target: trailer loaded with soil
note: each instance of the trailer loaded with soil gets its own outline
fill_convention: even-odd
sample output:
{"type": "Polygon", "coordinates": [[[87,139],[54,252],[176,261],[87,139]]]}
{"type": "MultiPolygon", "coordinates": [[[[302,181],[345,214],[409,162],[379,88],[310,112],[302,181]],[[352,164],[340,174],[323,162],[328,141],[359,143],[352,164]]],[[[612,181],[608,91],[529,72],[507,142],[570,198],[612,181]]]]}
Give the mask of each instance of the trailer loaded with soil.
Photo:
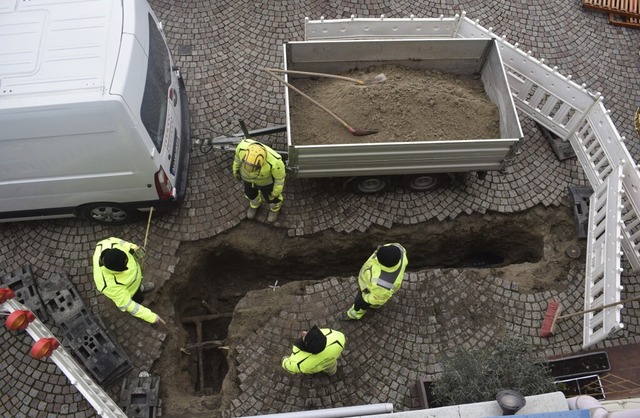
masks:
{"type": "MultiPolygon", "coordinates": [[[[426,191],[448,185],[457,172],[475,172],[482,176],[487,172],[503,170],[516,155],[523,136],[497,45],[493,38],[465,39],[390,39],[382,38],[311,40],[284,43],[283,69],[262,69],[282,86],[286,104],[286,141],[287,169],[294,178],[345,178],[344,183],[357,192],[367,194],[383,191],[389,184],[398,181],[411,190],[426,191]]],[[[211,144],[228,143],[230,138],[215,138],[211,144]]],[[[253,136],[265,131],[248,132],[253,136]]]]}

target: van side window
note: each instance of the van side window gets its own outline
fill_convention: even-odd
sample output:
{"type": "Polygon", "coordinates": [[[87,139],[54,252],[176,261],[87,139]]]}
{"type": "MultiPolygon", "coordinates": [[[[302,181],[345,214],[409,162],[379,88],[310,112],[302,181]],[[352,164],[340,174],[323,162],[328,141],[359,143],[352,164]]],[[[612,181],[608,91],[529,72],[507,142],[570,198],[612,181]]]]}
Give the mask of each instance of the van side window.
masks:
{"type": "Polygon", "coordinates": [[[153,17],[149,13],[149,60],[147,68],[146,80],[141,108],[141,118],[144,125],[159,152],[162,146],[167,115],[168,97],[168,92],[171,82],[171,63],[168,49],[161,32],[159,30],[153,17]]]}

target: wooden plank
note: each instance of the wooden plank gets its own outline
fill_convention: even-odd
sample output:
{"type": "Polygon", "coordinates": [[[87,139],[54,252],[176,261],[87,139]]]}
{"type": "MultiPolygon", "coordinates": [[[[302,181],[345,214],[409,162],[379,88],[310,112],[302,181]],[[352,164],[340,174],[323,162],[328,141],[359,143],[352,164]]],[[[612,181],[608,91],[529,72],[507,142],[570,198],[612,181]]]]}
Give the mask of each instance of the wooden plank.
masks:
{"type": "Polygon", "coordinates": [[[613,25],[618,26],[634,28],[640,28],[640,18],[634,18],[626,16],[617,15],[613,13],[609,13],[609,23],[613,25]]]}
{"type": "MultiPolygon", "coordinates": [[[[583,7],[594,10],[606,12],[613,14],[620,15],[636,19],[640,19],[640,1],[636,0],[583,0],[583,7]]],[[[626,21],[624,26],[631,24],[631,27],[635,27],[634,22],[626,21]]],[[[617,24],[616,22],[611,24],[617,24]]]]}

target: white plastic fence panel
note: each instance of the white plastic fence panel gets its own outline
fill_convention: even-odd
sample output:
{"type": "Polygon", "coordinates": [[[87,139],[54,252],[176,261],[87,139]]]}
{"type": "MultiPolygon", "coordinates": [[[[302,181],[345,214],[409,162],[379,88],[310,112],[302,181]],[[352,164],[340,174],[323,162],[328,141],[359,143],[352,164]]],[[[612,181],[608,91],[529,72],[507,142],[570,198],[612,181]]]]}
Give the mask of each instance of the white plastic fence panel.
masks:
{"type": "MultiPolygon", "coordinates": [[[[620,283],[621,265],[620,259],[621,255],[622,229],[620,220],[623,189],[622,185],[623,169],[623,164],[618,167],[594,192],[590,199],[589,228],[586,259],[585,290],[584,310],[589,310],[598,308],[608,304],[619,302],[621,289],[620,283]]],[[[621,322],[620,305],[584,313],[583,340],[583,349],[591,346],[605,339],[612,333],[624,327],[621,322]]]]}
{"type": "MultiPolygon", "coordinates": [[[[92,406],[100,417],[107,418],[127,418],[127,416],[101,387],[93,381],[93,380],[66,350],[61,344],[57,349],[53,351],[50,357],[51,359],[92,406]]],[[[26,330],[35,342],[43,338],[55,338],[47,326],[43,324],[37,317],[33,322],[29,324],[26,330]]],[[[4,312],[11,313],[17,310],[29,310],[28,308],[16,300],[12,299],[5,302],[0,306],[0,312],[4,312]]]]}
{"type": "Polygon", "coordinates": [[[518,44],[512,45],[471,20],[463,18],[456,36],[469,38],[493,36],[497,40],[516,107],[521,111],[563,139],[569,140],[584,171],[591,185],[595,189],[602,185],[621,162],[626,162],[622,181],[625,193],[622,202],[624,207],[620,218],[624,224],[622,245],[624,252],[634,271],[640,270],[640,179],[640,173],[602,102],[600,95],[591,93],[557,71],[518,48],[518,44]]]}
{"type": "Polygon", "coordinates": [[[456,32],[461,18],[457,15],[453,18],[412,18],[390,19],[384,17],[376,18],[353,18],[347,19],[315,20],[305,19],[305,40],[324,40],[357,39],[376,38],[374,39],[397,38],[452,38],[456,32]]]}

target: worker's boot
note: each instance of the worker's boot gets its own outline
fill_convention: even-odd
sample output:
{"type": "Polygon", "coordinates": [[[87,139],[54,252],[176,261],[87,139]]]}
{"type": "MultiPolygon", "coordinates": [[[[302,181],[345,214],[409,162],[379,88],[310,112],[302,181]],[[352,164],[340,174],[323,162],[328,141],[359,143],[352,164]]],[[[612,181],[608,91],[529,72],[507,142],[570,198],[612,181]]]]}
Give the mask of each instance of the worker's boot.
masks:
{"type": "Polygon", "coordinates": [[[249,220],[254,219],[260,206],[261,202],[261,199],[259,194],[258,197],[254,199],[249,201],[250,206],[248,210],[246,215],[249,220]]]}
{"type": "Polygon", "coordinates": [[[346,321],[355,320],[359,320],[366,312],[366,310],[357,310],[356,311],[355,306],[352,305],[346,312],[342,312],[339,318],[341,320],[346,321]]]}
{"type": "Polygon", "coordinates": [[[337,361],[334,361],[334,363],[323,370],[326,374],[331,376],[336,374],[337,370],[337,361]]]}
{"type": "Polygon", "coordinates": [[[273,204],[269,204],[270,211],[268,216],[267,218],[267,222],[271,223],[275,222],[278,218],[280,209],[282,205],[282,202],[281,202],[273,204]]]}
{"type": "Polygon", "coordinates": [[[143,284],[140,286],[140,291],[143,293],[147,293],[151,291],[155,288],[155,284],[152,282],[148,282],[143,284]]]}
{"type": "Polygon", "coordinates": [[[250,207],[248,210],[246,215],[249,220],[254,219],[257,213],[258,209],[258,207],[255,208],[250,206],[250,207]]]}
{"type": "Polygon", "coordinates": [[[270,211],[267,218],[267,222],[271,223],[275,222],[278,218],[279,214],[279,211],[270,211]]]}

